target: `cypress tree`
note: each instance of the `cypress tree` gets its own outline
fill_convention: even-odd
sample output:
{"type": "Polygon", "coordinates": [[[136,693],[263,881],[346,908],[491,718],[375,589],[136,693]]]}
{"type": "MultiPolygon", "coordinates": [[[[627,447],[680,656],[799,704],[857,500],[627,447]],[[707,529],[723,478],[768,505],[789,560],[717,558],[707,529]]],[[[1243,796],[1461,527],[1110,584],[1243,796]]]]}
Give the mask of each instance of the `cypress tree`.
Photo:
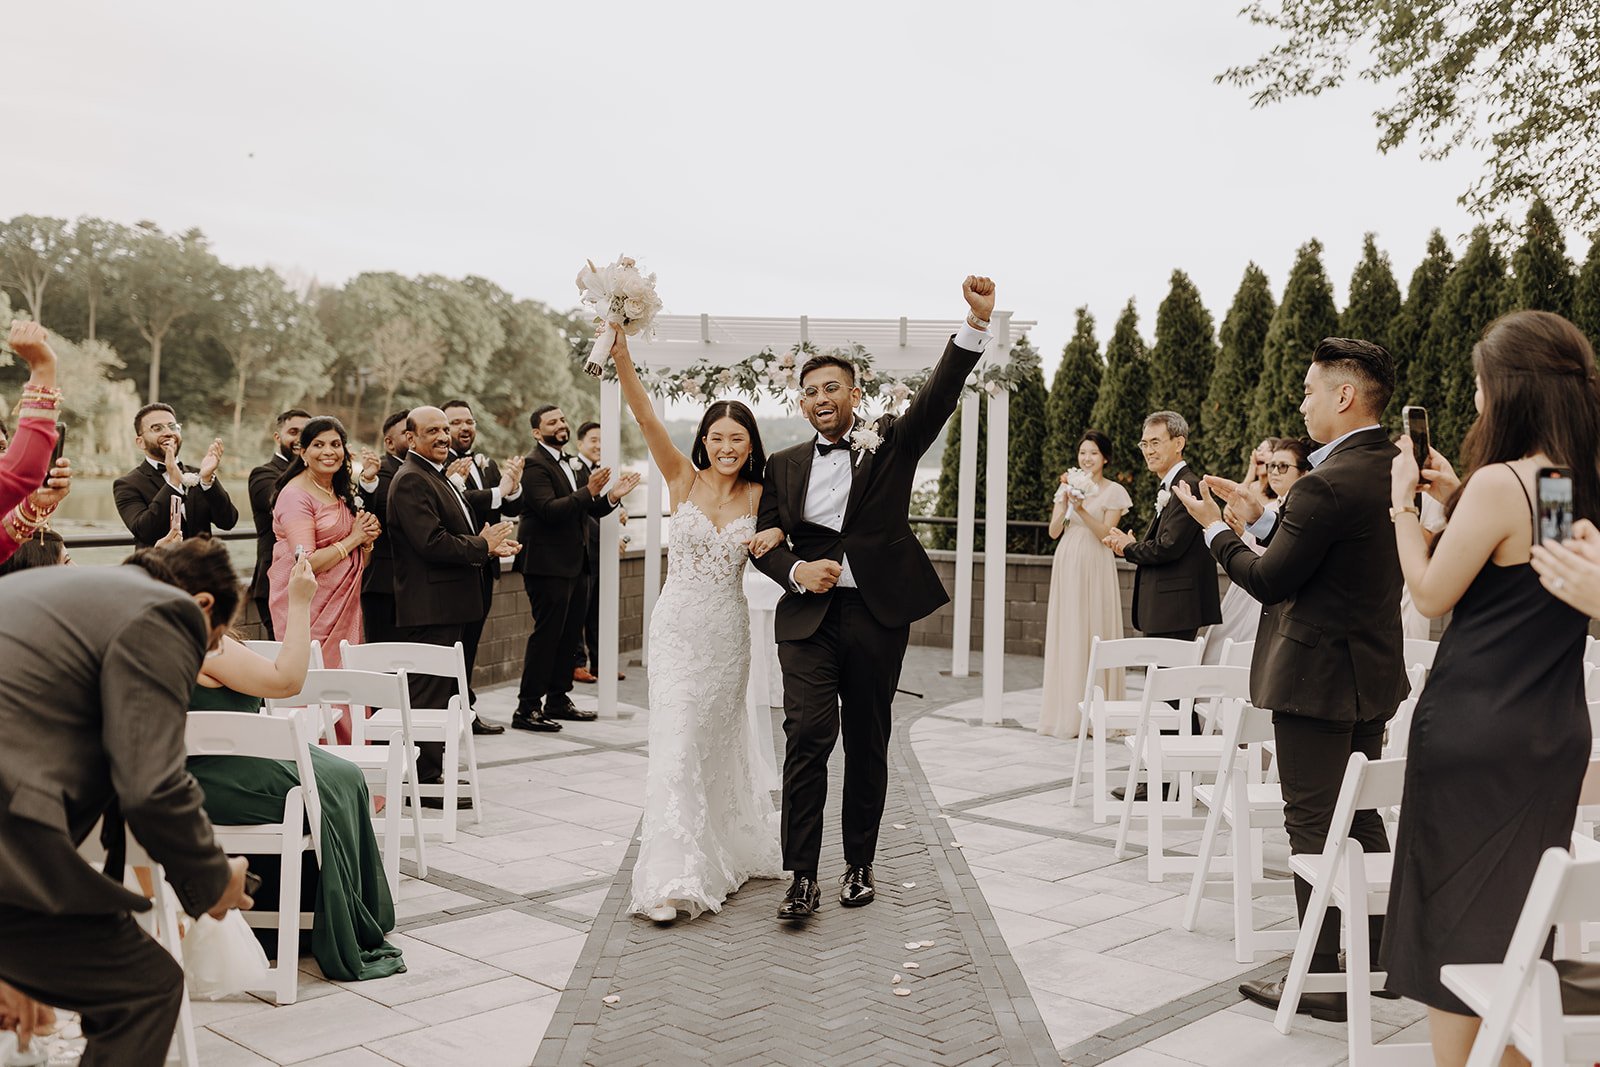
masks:
{"type": "MultiPolygon", "coordinates": [[[[960,402],[948,425],[938,484],[936,514],[955,518],[958,513],[958,500],[962,427],[962,406],[960,402]]],[[[976,501],[978,514],[982,514],[986,489],[986,453],[987,421],[986,404],[980,399],[979,410],[976,473],[976,501]]],[[[932,539],[935,547],[952,551],[956,546],[956,526],[941,526],[936,528],[932,539]]],[[[976,533],[975,547],[981,551],[983,544],[983,528],[979,527],[976,533]]]]}
{"type": "Polygon", "coordinates": [[[1577,277],[1574,293],[1572,321],[1587,335],[1596,349],[1600,352],[1600,235],[1596,235],[1590,247],[1587,258],[1577,277]]]}
{"type": "Polygon", "coordinates": [[[1104,367],[1095,335],[1095,320],[1086,307],[1077,309],[1074,334],[1065,347],[1051,387],[1047,409],[1047,429],[1041,462],[1040,491],[1046,500],[1053,498],[1060,474],[1076,464],[1076,447],[1084,431],[1092,428],[1091,417],[1099,391],[1104,367]]]}
{"type": "Polygon", "coordinates": [[[1468,248],[1446,282],[1426,334],[1416,369],[1421,373],[1421,380],[1412,379],[1412,387],[1420,387],[1430,414],[1430,429],[1434,447],[1453,461],[1459,458],[1461,441],[1476,416],[1474,402],[1475,382],[1470,353],[1485,327],[1501,312],[1505,299],[1506,279],[1504,263],[1492,244],[1488,230],[1481,225],[1474,230],[1468,248]]]}
{"type": "MultiPolygon", "coordinates": [[[[1042,370],[1036,366],[1010,395],[1008,417],[1007,518],[1022,521],[1048,521],[1053,497],[1041,493],[1040,486],[1043,480],[1041,444],[1046,438],[1048,394],[1042,370]]],[[[1008,539],[1008,550],[1015,552],[1028,552],[1033,541],[1031,534],[1021,532],[1008,539]]],[[[1032,351],[1031,343],[1024,336],[1015,347],[1032,351]]]]}
{"type": "Polygon", "coordinates": [[[1247,265],[1241,282],[1220,329],[1220,347],[1203,409],[1209,459],[1216,473],[1233,478],[1258,440],[1248,439],[1250,411],[1248,402],[1261,375],[1264,341],[1276,306],[1266,274],[1253,262],[1247,265]]]}
{"type": "Polygon", "coordinates": [[[1191,432],[1185,448],[1185,459],[1198,470],[1206,470],[1209,451],[1203,418],[1204,402],[1216,359],[1216,346],[1213,317],[1203,304],[1197,288],[1182,270],[1174,270],[1171,276],[1169,292],[1158,308],[1155,330],[1155,342],[1150,354],[1151,403],[1159,408],[1179,411],[1189,420],[1191,432]]]}
{"type": "Polygon", "coordinates": [[[1152,410],[1150,399],[1150,372],[1148,350],[1138,331],[1138,316],[1134,299],[1130,299],[1119,317],[1106,349],[1106,368],[1090,422],[1110,438],[1113,445],[1113,460],[1107,467],[1107,473],[1125,486],[1133,500],[1133,508],[1123,525],[1136,531],[1142,531],[1150,515],[1155,490],[1141,476],[1148,474],[1137,447],[1145,418],[1152,410]]]}
{"type": "Polygon", "coordinates": [[[1304,430],[1299,408],[1303,395],[1303,380],[1315,347],[1323,339],[1338,332],[1338,315],[1330,285],[1321,260],[1323,246],[1316,238],[1300,247],[1281,301],[1269,326],[1263,347],[1263,371],[1255,391],[1249,437],[1253,443],[1267,436],[1296,435],[1304,430]]]}
{"type": "MultiPolygon", "coordinates": [[[[1396,357],[1398,377],[1400,354],[1395,351],[1394,333],[1402,305],[1401,295],[1388,255],[1377,248],[1374,234],[1367,233],[1364,240],[1363,255],[1351,277],[1349,304],[1341,315],[1339,331],[1342,336],[1370,341],[1381,345],[1396,357]]],[[[1385,417],[1386,425],[1397,425],[1400,402],[1396,394],[1385,417]]]]}
{"type": "Polygon", "coordinates": [[[1573,266],[1567,255],[1563,236],[1552,212],[1542,199],[1537,199],[1530,208],[1524,228],[1524,242],[1512,255],[1511,265],[1513,276],[1506,288],[1505,310],[1543,310],[1569,317],[1573,314],[1573,266]]]}
{"type": "Polygon", "coordinates": [[[1427,385],[1431,374],[1435,379],[1438,373],[1427,368],[1422,349],[1433,314],[1454,264],[1454,257],[1441,232],[1435,228],[1429,236],[1425,257],[1410,277],[1406,299],[1391,329],[1399,380],[1391,409],[1397,415],[1400,405],[1426,403],[1421,397],[1430,390],[1427,385]]]}

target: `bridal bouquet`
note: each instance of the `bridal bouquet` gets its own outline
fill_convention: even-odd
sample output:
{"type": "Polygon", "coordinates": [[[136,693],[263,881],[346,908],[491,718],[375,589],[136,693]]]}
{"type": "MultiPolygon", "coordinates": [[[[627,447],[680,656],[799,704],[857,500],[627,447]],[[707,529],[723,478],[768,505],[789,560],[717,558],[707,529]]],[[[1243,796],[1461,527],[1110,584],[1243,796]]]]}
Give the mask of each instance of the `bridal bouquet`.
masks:
{"type": "Polygon", "coordinates": [[[1066,472],[1067,478],[1066,482],[1058,487],[1055,496],[1055,501],[1059,502],[1070,495],[1074,503],[1082,502],[1094,488],[1093,476],[1083,469],[1074,467],[1066,472]]]}
{"type": "Polygon", "coordinates": [[[630,337],[650,328],[663,306],[655,290],[656,274],[641,274],[632,258],[620,257],[617,261],[603,268],[597,268],[590,260],[576,278],[582,302],[593,309],[595,323],[603,327],[585,364],[585,371],[593,377],[600,378],[619,329],[630,337]]]}

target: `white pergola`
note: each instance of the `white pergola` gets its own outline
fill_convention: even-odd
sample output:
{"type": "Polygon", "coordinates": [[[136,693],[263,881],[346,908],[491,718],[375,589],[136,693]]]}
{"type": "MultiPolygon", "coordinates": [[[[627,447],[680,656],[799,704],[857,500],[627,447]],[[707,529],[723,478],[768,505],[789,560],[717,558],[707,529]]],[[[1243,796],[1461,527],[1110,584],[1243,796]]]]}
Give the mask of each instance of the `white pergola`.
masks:
{"type": "MultiPolygon", "coordinates": [[[[961,320],[719,317],[704,315],[657,317],[654,338],[631,338],[629,347],[636,361],[654,370],[686,368],[702,360],[735,364],[768,347],[781,353],[804,341],[823,349],[858,343],[868,350],[876,370],[902,374],[929,368],[938,360],[961,320]]],[[[1005,565],[1009,394],[1001,390],[988,398],[988,440],[985,513],[989,532],[984,567],[983,719],[987,723],[1001,723],[1005,637],[1005,565]]],[[[964,431],[961,443],[951,674],[966,678],[971,672],[973,576],[976,509],[976,460],[980,395],[966,390],[961,403],[964,431]]],[[[620,577],[619,560],[620,521],[614,513],[601,522],[599,711],[605,717],[617,716],[620,577]]],[[[663,485],[659,471],[651,461],[646,480],[647,503],[644,592],[644,661],[649,664],[648,625],[661,586],[663,485]]],[[[1013,319],[1012,312],[996,311],[990,328],[995,337],[980,367],[1006,365],[1014,341],[1037,324],[1013,319]]],[[[620,455],[621,387],[612,379],[601,384],[602,453],[606,458],[620,455]]],[[[662,397],[655,397],[658,414],[663,410],[662,397]]]]}

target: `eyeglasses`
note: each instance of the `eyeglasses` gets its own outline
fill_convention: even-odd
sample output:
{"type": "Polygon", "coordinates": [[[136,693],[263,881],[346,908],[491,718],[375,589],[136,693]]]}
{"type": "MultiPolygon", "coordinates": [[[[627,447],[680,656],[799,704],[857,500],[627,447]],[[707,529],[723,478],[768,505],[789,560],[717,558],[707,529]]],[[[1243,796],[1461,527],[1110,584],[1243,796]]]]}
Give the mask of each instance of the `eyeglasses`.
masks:
{"type": "Polygon", "coordinates": [[[846,387],[842,382],[833,381],[820,388],[816,386],[807,386],[801,390],[801,395],[807,399],[815,399],[820,393],[830,398],[837,397],[846,387]]]}
{"type": "Polygon", "coordinates": [[[1266,465],[1265,469],[1269,474],[1278,475],[1284,474],[1292,471],[1302,469],[1298,463],[1271,462],[1266,465]]]}
{"type": "Polygon", "coordinates": [[[146,429],[146,433],[160,433],[170,431],[175,433],[181,432],[182,424],[176,420],[168,423],[157,423],[149,424],[146,429]]]}

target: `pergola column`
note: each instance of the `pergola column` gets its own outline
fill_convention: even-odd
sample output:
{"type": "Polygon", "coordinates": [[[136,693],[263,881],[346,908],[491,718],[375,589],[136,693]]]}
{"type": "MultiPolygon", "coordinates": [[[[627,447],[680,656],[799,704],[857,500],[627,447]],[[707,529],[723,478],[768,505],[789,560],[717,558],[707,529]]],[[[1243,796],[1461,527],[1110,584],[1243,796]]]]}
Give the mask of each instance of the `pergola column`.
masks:
{"type": "MultiPolygon", "coordinates": [[[[983,641],[983,720],[985,724],[997,725],[1003,721],[1003,687],[1005,640],[1008,469],[1009,447],[1009,393],[1001,389],[988,397],[988,435],[987,433],[985,583],[983,641]]],[[[1007,362],[1011,345],[1009,312],[998,312],[995,323],[997,334],[990,361],[1000,365],[1007,362]]]]}

